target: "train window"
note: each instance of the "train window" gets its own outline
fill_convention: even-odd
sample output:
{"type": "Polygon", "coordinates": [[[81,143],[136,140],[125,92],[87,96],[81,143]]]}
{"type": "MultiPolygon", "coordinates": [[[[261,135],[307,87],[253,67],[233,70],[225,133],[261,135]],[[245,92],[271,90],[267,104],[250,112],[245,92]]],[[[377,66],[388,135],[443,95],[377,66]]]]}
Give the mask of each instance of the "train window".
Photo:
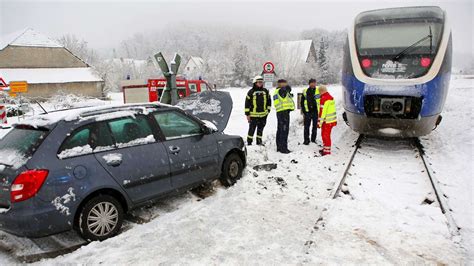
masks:
{"type": "MultiPolygon", "coordinates": [[[[378,52],[387,51],[386,48],[397,48],[404,49],[430,34],[430,27],[433,36],[432,43],[432,47],[435,51],[439,42],[442,25],[439,23],[433,22],[429,23],[421,22],[416,22],[412,23],[396,23],[360,26],[358,27],[357,32],[358,37],[357,40],[359,49],[371,49],[382,48],[373,52],[378,52]]],[[[430,45],[430,39],[426,38],[424,41],[419,43],[418,46],[425,51],[430,45]]],[[[389,51],[396,53],[400,51],[399,49],[390,49],[389,51]]]]}
{"type": "Polygon", "coordinates": [[[427,73],[437,52],[441,37],[443,28],[443,24],[437,20],[428,21],[412,20],[408,20],[403,22],[381,23],[363,23],[356,26],[356,37],[357,54],[363,71],[367,76],[384,79],[407,79],[419,77],[427,73]]]}
{"type": "Polygon", "coordinates": [[[201,85],[201,92],[208,90],[207,89],[207,85],[205,83],[201,83],[200,87],[201,85]]]}

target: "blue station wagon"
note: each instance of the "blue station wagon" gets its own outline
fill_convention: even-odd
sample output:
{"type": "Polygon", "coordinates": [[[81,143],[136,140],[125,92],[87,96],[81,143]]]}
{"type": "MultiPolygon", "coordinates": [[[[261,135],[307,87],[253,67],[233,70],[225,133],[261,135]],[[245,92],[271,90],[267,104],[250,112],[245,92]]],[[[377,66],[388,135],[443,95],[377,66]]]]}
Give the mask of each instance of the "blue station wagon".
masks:
{"type": "Polygon", "coordinates": [[[223,134],[223,128],[202,120],[178,107],[156,104],[95,107],[53,112],[38,116],[16,125],[0,141],[0,229],[15,235],[30,237],[40,237],[74,229],[86,240],[103,240],[117,234],[121,227],[125,213],[134,208],[145,205],[167,195],[183,192],[204,183],[219,179],[225,186],[231,186],[240,178],[246,163],[246,150],[242,137],[223,134]]]}

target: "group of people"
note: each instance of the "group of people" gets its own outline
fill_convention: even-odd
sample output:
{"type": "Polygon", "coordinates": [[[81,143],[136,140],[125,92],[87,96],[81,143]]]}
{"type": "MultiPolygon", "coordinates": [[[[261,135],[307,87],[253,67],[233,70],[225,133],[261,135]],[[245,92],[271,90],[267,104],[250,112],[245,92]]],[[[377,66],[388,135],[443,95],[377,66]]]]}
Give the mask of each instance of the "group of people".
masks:
{"type": "MultiPolygon", "coordinates": [[[[255,132],[256,130],[256,145],[263,145],[263,131],[266,125],[268,114],[270,113],[273,99],[273,104],[276,110],[278,125],[276,135],[277,152],[287,154],[291,152],[288,148],[288,139],[290,123],[290,113],[295,110],[295,105],[291,89],[286,80],[282,79],[278,80],[277,87],[271,97],[269,90],[264,87],[264,82],[262,76],[256,76],[253,80],[253,87],[247,92],[245,103],[245,113],[249,126],[247,141],[247,145],[253,145],[255,132]]],[[[317,86],[316,79],[310,79],[308,83],[308,87],[303,90],[300,101],[300,105],[304,120],[304,145],[308,145],[312,142],[316,144],[317,128],[321,128],[321,133],[323,144],[323,148],[319,151],[322,156],[331,154],[331,133],[332,129],[337,123],[336,109],[334,100],[327,90],[326,86],[317,86]]]]}

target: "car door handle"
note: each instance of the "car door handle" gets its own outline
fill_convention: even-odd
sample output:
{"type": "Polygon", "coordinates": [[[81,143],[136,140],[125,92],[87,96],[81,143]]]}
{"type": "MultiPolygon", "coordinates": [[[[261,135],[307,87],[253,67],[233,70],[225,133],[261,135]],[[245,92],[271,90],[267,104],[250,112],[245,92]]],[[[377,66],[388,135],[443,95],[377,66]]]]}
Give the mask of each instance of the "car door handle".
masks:
{"type": "Polygon", "coordinates": [[[102,157],[105,161],[107,165],[114,167],[121,165],[122,161],[122,154],[107,154],[102,157]]]}
{"type": "Polygon", "coordinates": [[[170,145],[169,150],[171,154],[176,154],[180,152],[180,148],[176,146],[171,146],[170,145]]]}

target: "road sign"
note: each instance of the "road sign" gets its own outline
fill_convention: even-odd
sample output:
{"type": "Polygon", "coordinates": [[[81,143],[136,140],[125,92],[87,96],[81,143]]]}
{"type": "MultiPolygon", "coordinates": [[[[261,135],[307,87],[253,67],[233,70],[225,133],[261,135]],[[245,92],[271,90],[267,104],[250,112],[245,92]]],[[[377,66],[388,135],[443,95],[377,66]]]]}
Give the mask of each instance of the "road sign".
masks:
{"type": "Polygon", "coordinates": [[[272,73],[265,73],[264,72],[263,77],[265,83],[264,87],[267,88],[272,88],[273,86],[274,76],[276,76],[272,73]]]}
{"type": "Polygon", "coordinates": [[[28,85],[26,81],[11,81],[9,85],[11,94],[12,93],[26,93],[28,90],[28,85]]]}
{"type": "Polygon", "coordinates": [[[263,68],[263,72],[266,73],[274,73],[274,64],[271,62],[266,62],[265,64],[264,62],[263,68]]]}
{"type": "Polygon", "coordinates": [[[7,83],[0,77],[0,89],[3,88],[8,87],[7,83]]]}

